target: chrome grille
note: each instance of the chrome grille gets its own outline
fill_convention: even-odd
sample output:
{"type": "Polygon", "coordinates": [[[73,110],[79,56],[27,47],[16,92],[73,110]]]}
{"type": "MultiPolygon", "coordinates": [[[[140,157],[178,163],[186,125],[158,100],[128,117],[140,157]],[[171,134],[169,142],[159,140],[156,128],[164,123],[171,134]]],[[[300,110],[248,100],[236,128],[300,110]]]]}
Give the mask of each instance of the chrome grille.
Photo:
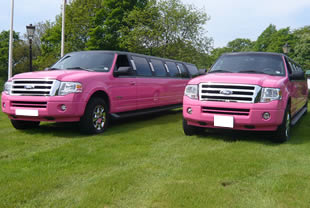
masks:
{"type": "Polygon", "coordinates": [[[231,84],[217,83],[201,83],[199,86],[199,96],[200,100],[205,101],[231,102],[254,103],[256,98],[259,93],[262,87],[255,85],[231,84]]]}
{"type": "Polygon", "coordinates": [[[55,95],[55,93],[59,86],[59,81],[55,80],[45,79],[17,79],[13,80],[11,91],[11,95],[26,96],[50,96],[55,95]]]}

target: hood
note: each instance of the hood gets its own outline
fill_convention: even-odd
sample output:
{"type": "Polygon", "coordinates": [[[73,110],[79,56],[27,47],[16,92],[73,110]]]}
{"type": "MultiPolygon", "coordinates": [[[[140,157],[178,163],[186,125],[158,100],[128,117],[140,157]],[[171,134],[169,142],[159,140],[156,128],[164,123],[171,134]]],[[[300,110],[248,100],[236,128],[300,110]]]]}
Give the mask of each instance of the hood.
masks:
{"type": "Polygon", "coordinates": [[[286,78],[287,77],[277,76],[273,76],[265,74],[257,74],[235,73],[212,73],[206,75],[200,76],[190,81],[189,84],[197,84],[206,82],[221,83],[239,84],[243,84],[258,85],[264,87],[280,87],[281,83],[283,83],[286,78]]]}
{"type": "Polygon", "coordinates": [[[60,81],[78,81],[81,79],[86,77],[95,75],[96,74],[100,72],[92,72],[80,70],[54,70],[52,71],[42,71],[30,72],[18,74],[13,77],[13,79],[40,79],[44,78],[51,79],[56,79],[60,81]]]}

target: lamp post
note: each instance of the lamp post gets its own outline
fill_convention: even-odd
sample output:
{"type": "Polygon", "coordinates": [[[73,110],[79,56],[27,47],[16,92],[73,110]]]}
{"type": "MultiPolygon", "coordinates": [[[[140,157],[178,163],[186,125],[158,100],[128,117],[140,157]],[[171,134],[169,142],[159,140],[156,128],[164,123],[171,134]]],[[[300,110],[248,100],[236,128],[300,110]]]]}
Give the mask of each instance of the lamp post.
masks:
{"type": "Polygon", "coordinates": [[[27,31],[27,35],[29,42],[29,59],[30,57],[29,65],[30,73],[32,70],[32,42],[34,35],[35,29],[35,25],[34,27],[31,23],[30,25],[26,26],[27,31]]]}
{"type": "Polygon", "coordinates": [[[282,49],[283,49],[284,54],[288,54],[290,52],[291,46],[286,42],[282,49]]]}

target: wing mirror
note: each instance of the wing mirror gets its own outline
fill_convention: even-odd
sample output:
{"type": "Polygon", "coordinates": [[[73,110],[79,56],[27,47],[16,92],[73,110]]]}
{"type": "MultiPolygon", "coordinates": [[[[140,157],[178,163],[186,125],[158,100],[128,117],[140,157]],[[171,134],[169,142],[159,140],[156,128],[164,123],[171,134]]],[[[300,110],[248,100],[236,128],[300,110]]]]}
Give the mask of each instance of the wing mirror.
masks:
{"type": "Polygon", "coordinates": [[[123,66],[118,68],[116,68],[118,69],[114,71],[114,74],[115,76],[130,75],[130,74],[132,70],[132,68],[128,66],[123,66]]]}
{"type": "Polygon", "coordinates": [[[303,71],[299,71],[297,72],[293,72],[293,73],[289,75],[289,79],[292,80],[305,80],[305,73],[303,71]]]}

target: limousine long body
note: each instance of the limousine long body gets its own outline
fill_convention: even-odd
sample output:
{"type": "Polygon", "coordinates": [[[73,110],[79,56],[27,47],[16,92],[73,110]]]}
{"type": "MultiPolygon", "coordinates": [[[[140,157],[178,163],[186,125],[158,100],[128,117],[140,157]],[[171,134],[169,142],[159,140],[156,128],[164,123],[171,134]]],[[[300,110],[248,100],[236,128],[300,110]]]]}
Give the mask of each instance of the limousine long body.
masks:
{"type": "Polygon", "coordinates": [[[41,121],[62,122],[79,122],[81,131],[88,133],[101,133],[107,128],[110,118],[118,118],[173,108],[181,106],[185,87],[190,78],[198,74],[198,70],[195,65],[178,61],[132,53],[113,51],[82,51],[67,54],[52,66],[44,71],[40,71],[17,74],[6,82],[2,94],[2,111],[8,115],[13,126],[17,129],[23,129],[37,127],[41,121]]]}

